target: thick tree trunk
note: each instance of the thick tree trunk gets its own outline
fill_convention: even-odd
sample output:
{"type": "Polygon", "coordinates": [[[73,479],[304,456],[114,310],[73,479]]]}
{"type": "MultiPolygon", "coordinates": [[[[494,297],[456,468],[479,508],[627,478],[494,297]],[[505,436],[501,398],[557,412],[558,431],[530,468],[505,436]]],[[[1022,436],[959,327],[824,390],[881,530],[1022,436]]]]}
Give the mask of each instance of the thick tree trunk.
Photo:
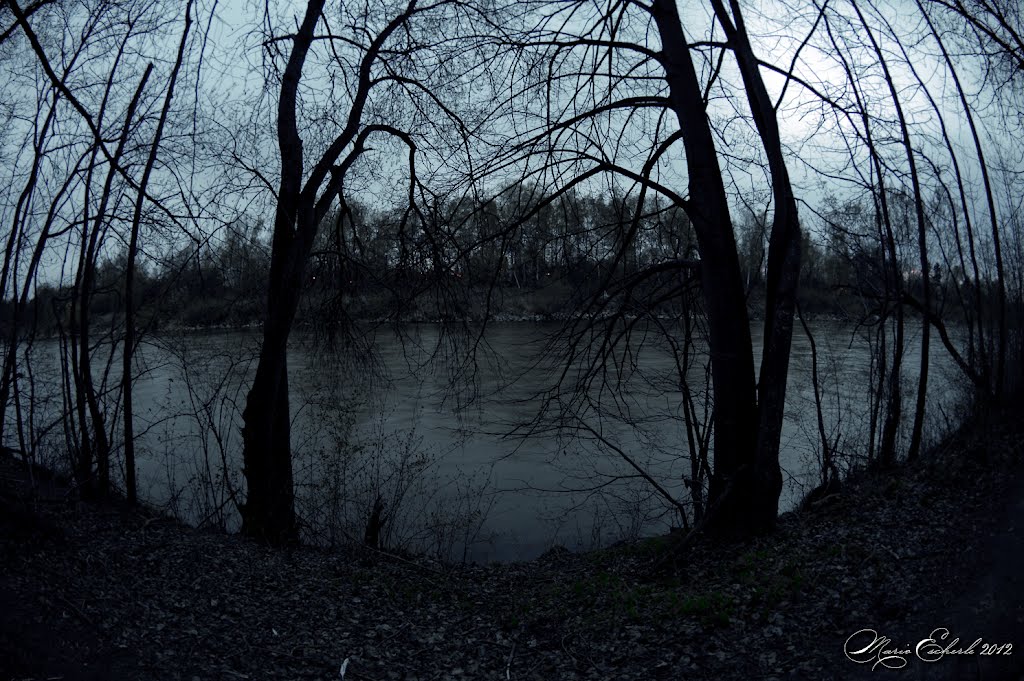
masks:
{"type": "Polygon", "coordinates": [[[689,207],[702,261],[702,284],[709,317],[710,352],[714,385],[715,461],[709,499],[716,531],[728,534],[761,534],[774,528],[782,485],[779,455],[800,262],[800,234],[797,209],[784,160],[775,112],[759,73],[758,62],[751,48],[738,4],[730,1],[731,13],[720,0],[712,3],[736,58],[746,89],[748,101],[766,153],[773,185],[775,213],[768,251],[764,341],[759,382],[755,387],[753,355],[742,275],[722,175],[700,88],[674,1],[658,0],[651,6],[662,40],[662,56],[672,104],[682,129],[689,174],[689,207]]]}
{"type": "Polygon", "coordinates": [[[760,75],[759,64],[749,41],[739,4],[734,0],[730,0],[731,15],[720,0],[713,0],[715,11],[733,49],[744,83],[748,102],[768,160],[773,192],[774,214],[767,256],[765,316],[762,356],[758,386],[758,438],[753,468],[754,480],[749,491],[754,497],[749,503],[755,514],[750,519],[751,529],[758,534],[774,528],[782,482],[779,455],[800,266],[801,238],[797,208],[784,158],[775,110],[760,75]]]}
{"type": "Polygon", "coordinates": [[[755,497],[748,503],[759,512],[750,519],[752,532],[764,533],[774,529],[783,482],[779,459],[796,298],[800,266],[800,236],[794,203],[786,209],[777,206],[776,225],[772,237],[772,250],[780,253],[774,267],[770,256],[768,270],[768,282],[761,366],[758,388],[759,411],[758,438],[754,466],[754,479],[750,493],[755,497]],[[778,212],[785,212],[786,216],[780,219],[778,212]]]}
{"type": "Polygon", "coordinates": [[[290,438],[290,420],[287,367],[287,341],[298,305],[300,288],[307,258],[316,232],[318,221],[315,206],[315,188],[320,182],[310,180],[314,190],[306,194],[302,189],[303,166],[303,145],[298,133],[296,113],[296,98],[303,67],[325,0],[309,0],[283,76],[278,111],[278,140],[281,157],[281,176],[273,234],[264,338],[256,373],[243,414],[243,460],[248,489],[246,502],[239,507],[243,518],[242,533],[275,544],[286,544],[299,540],[295,513],[290,438]]]}
{"type": "Polygon", "coordinates": [[[762,518],[770,517],[773,524],[777,511],[777,497],[764,489],[764,482],[756,470],[758,422],[751,335],[741,271],[723,180],[699,82],[691,59],[674,0],[657,0],[651,8],[662,39],[663,62],[670,91],[670,100],[682,130],[689,176],[689,203],[687,207],[697,238],[701,261],[702,290],[708,317],[710,354],[714,396],[714,467],[709,490],[709,502],[715,531],[726,534],[745,534],[758,529],[762,518]]]}
{"type": "Polygon", "coordinates": [[[294,508],[293,480],[290,441],[290,415],[287,362],[287,341],[297,308],[306,250],[293,233],[291,216],[298,214],[294,203],[279,199],[269,282],[267,314],[259,363],[243,416],[244,473],[248,484],[247,500],[241,507],[243,519],[242,533],[273,544],[287,544],[299,540],[294,508]]]}
{"type": "Polygon", "coordinates": [[[285,544],[297,541],[298,535],[294,509],[290,440],[290,416],[288,394],[286,336],[268,325],[256,375],[243,415],[244,469],[248,487],[247,499],[241,508],[243,520],[242,533],[273,544],[285,544]]]}
{"type": "Polygon", "coordinates": [[[294,507],[293,481],[290,442],[290,413],[287,362],[287,341],[298,300],[298,292],[289,286],[287,271],[291,269],[294,240],[279,234],[275,239],[269,286],[267,318],[264,329],[264,338],[256,373],[243,415],[244,472],[248,487],[246,502],[242,505],[243,533],[273,544],[288,544],[298,539],[294,507]]]}

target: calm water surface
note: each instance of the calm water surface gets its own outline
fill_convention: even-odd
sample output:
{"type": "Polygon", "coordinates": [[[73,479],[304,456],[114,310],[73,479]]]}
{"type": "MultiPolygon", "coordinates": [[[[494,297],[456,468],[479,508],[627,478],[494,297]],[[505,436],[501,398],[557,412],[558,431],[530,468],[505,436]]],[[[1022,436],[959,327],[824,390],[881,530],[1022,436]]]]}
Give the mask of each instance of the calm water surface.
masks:
{"type": "MultiPolygon", "coordinates": [[[[528,323],[492,324],[473,354],[470,338],[449,337],[434,325],[403,326],[401,339],[392,329],[378,330],[366,348],[328,350],[302,338],[293,344],[289,359],[295,469],[300,511],[308,533],[322,541],[360,538],[366,514],[378,492],[387,502],[389,544],[433,552],[448,559],[495,560],[531,559],[556,544],[583,549],[679,525],[666,504],[612,448],[617,446],[672,494],[685,499],[682,477],[689,472],[676,364],[670,351],[652,335],[637,335],[621,372],[611,372],[584,394],[567,389],[559,396],[550,391],[564,367],[544,344],[559,326],[528,323]],[[535,419],[546,403],[549,419],[535,419]]],[[[244,488],[240,457],[240,415],[258,347],[257,335],[241,332],[170,335],[150,340],[139,354],[140,377],[134,390],[140,491],[151,503],[166,505],[196,524],[224,516],[229,527],[237,525],[229,490],[244,488]]],[[[864,341],[839,324],[816,324],[820,378],[826,395],[826,427],[849,457],[861,457],[866,436],[868,350],[864,341]]],[[[815,479],[818,434],[813,405],[810,344],[801,332],[794,339],[781,459],[785,480],[780,510],[792,508],[815,479]]],[[[929,434],[935,436],[952,401],[948,361],[939,348],[933,351],[929,434]]],[[[912,344],[906,360],[906,379],[914,380],[919,357],[912,344]]],[[[687,376],[694,392],[704,390],[703,369],[687,376]]]]}

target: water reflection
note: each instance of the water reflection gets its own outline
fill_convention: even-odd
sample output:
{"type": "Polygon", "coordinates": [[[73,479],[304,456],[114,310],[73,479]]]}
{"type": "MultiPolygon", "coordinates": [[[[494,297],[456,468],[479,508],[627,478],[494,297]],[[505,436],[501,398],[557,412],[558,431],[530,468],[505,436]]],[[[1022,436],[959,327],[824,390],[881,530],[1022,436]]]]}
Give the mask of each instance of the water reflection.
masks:
{"type": "MultiPolygon", "coordinates": [[[[641,534],[664,531],[680,521],[659,493],[608,447],[618,447],[676,498],[685,498],[682,480],[689,473],[676,361],[666,344],[639,332],[624,363],[603,382],[592,383],[583,401],[575,391],[550,392],[565,367],[547,345],[559,326],[528,323],[491,324],[482,340],[445,334],[436,324],[380,329],[370,338],[371,353],[338,347],[326,349],[307,338],[294,342],[290,357],[294,457],[300,510],[308,532],[327,542],[361,538],[362,525],[378,493],[387,501],[385,535],[392,545],[431,550],[448,559],[495,560],[529,559],[556,544],[582,549],[641,534]],[[547,419],[535,419],[545,403],[547,419]],[[571,402],[575,418],[562,408],[571,402]]],[[[254,333],[222,332],[163,336],[145,344],[138,358],[140,377],[136,385],[140,493],[152,503],[165,505],[196,524],[225,516],[228,525],[236,524],[232,497],[242,491],[240,416],[259,345],[254,333]]],[[[866,439],[868,349],[865,341],[842,324],[818,323],[815,329],[827,427],[848,457],[860,457],[866,439]]],[[[810,344],[799,332],[794,339],[781,457],[785,480],[780,510],[792,509],[815,478],[818,434],[810,375],[810,344]]],[[[940,349],[933,352],[930,414],[951,403],[948,362],[940,349]]],[[[905,381],[912,386],[917,362],[913,341],[906,357],[905,381]]],[[[703,387],[703,370],[698,366],[687,377],[695,391],[703,387]]]]}

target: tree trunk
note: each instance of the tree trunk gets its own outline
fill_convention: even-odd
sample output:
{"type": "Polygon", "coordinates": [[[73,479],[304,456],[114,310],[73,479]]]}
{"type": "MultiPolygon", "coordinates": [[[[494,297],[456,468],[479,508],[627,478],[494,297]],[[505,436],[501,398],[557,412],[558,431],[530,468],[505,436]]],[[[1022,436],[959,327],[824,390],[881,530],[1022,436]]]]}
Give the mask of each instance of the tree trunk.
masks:
{"type": "Polygon", "coordinates": [[[663,62],[670,91],[670,101],[682,129],[689,177],[689,202],[687,207],[697,239],[701,262],[701,283],[707,312],[714,397],[714,468],[709,487],[709,505],[714,516],[713,524],[717,533],[744,534],[758,530],[762,519],[770,517],[772,524],[777,513],[777,498],[763,489],[764,483],[756,470],[757,429],[758,421],[751,335],[740,266],[723,180],[699,82],[691,59],[674,0],[657,0],[651,7],[663,44],[663,62]]]}
{"type": "Polygon", "coordinates": [[[757,398],[759,415],[756,450],[753,465],[752,499],[748,503],[754,514],[749,520],[755,533],[767,532],[774,528],[782,482],[779,456],[801,256],[801,238],[797,208],[784,158],[775,110],[760,75],[759,64],[751,46],[738,2],[730,0],[731,17],[721,0],[712,0],[716,15],[724,28],[740,69],[749,105],[768,161],[773,191],[774,213],[767,255],[765,317],[762,354],[757,398]]]}
{"type": "Polygon", "coordinates": [[[270,272],[267,314],[259,363],[243,415],[244,472],[248,487],[247,500],[241,507],[243,519],[242,533],[273,544],[288,544],[299,540],[295,514],[290,439],[290,415],[287,362],[287,341],[298,304],[301,280],[305,259],[301,243],[293,235],[290,216],[295,215],[294,204],[279,199],[270,272]]]}
{"type": "MultiPolygon", "coordinates": [[[[135,504],[137,500],[136,467],[134,444],[132,362],[137,343],[135,324],[135,273],[139,234],[146,191],[158,154],[163,132],[173,99],[175,87],[184,58],[191,22],[192,0],[185,7],[184,27],[175,62],[171,73],[157,126],[138,190],[132,219],[125,276],[125,333],[122,360],[122,386],[126,498],[129,504],[135,504]]],[[[152,69],[150,63],[136,92],[141,95],[152,69]]]]}
{"type": "MultiPolygon", "coordinates": [[[[273,544],[287,544],[299,540],[295,513],[290,438],[290,420],[287,367],[287,342],[299,301],[299,293],[306,262],[318,225],[314,192],[302,192],[303,150],[296,119],[296,98],[303,67],[325,0],[309,0],[282,79],[277,128],[281,170],[272,244],[264,338],[256,373],[243,414],[243,469],[248,486],[246,503],[240,505],[243,533],[273,544]]],[[[320,183],[311,179],[313,188],[320,183]]]]}
{"type": "Polygon", "coordinates": [[[286,336],[268,323],[255,379],[243,414],[244,472],[248,484],[247,500],[241,507],[244,534],[278,545],[296,542],[298,538],[294,509],[290,441],[290,417],[288,395],[286,336]]]}

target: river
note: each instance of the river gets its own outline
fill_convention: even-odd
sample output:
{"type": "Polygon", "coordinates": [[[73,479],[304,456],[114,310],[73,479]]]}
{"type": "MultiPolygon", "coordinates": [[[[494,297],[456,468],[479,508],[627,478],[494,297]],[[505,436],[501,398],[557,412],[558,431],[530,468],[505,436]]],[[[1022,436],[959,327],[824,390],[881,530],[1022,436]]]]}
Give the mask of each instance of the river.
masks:
{"type": "MultiPolygon", "coordinates": [[[[295,472],[299,512],[307,537],[324,543],[361,538],[364,521],[378,493],[385,504],[385,539],[389,546],[429,552],[447,560],[530,560],[556,544],[580,550],[666,530],[680,522],[663,498],[613,449],[617,447],[672,496],[686,500],[682,479],[689,471],[674,356],[656,334],[636,333],[631,352],[609,365],[604,381],[583,390],[550,391],[564,364],[546,343],[559,326],[521,322],[490,325],[482,341],[428,324],[380,328],[361,345],[329,348],[301,335],[292,345],[289,360],[295,472]],[[544,419],[536,418],[543,404],[551,406],[544,419]]],[[[206,332],[155,336],[141,345],[134,391],[140,496],[192,522],[238,527],[231,494],[244,486],[240,457],[240,414],[254,366],[259,336],[248,332],[206,332]]],[[[860,335],[838,323],[818,322],[815,330],[827,428],[844,455],[844,465],[858,463],[866,448],[868,346],[860,335]]],[[[818,434],[811,381],[811,351],[806,336],[798,330],[794,337],[781,458],[785,482],[779,510],[791,510],[815,481],[818,434]]],[[[932,352],[927,438],[937,437],[956,401],[950,364],[940,347],[932,352]]],[[[906,401],[910,404],[919,356],[913,337],[906,356],[906,401]]],[[[37,387],[37,424],[58,404],[37,387]]],[[[703,391],[704,371],[696,369],[687,376],[693,390],[703,391]]],[[[56,344],[42,344],[37,352],[56,353],[56,344]]],[[[759,331],[755,326],[755,349],[760,352],[759,331]]],[[[116,367],[107,380],[117,382],[116,367]]]]}

